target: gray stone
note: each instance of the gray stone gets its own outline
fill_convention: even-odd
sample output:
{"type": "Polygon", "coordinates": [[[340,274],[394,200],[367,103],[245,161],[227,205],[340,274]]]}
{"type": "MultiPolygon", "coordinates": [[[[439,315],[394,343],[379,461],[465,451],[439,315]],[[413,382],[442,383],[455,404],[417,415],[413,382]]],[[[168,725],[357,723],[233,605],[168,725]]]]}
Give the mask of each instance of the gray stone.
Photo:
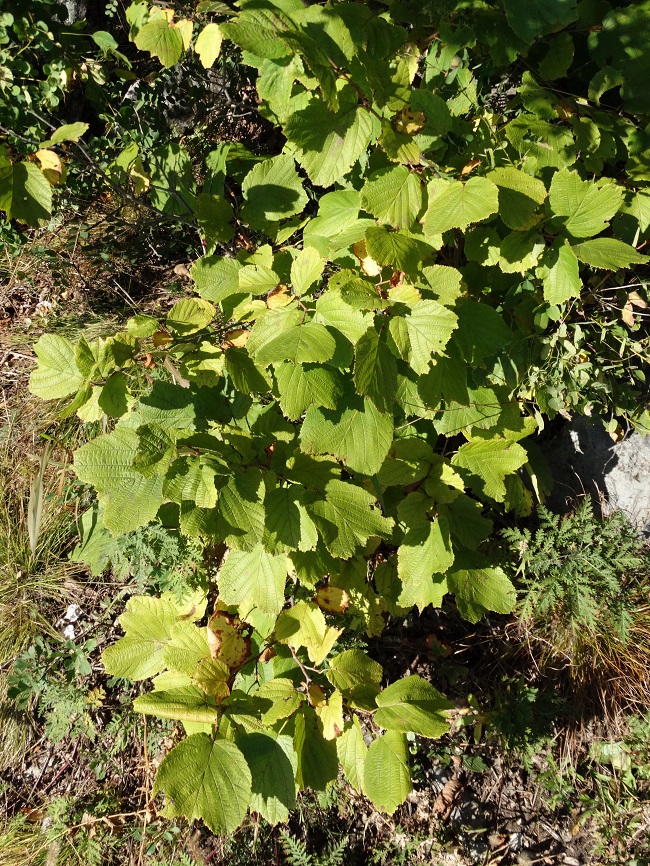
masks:
{"type": "Polygon", "coordinates": [[[643,437],[637,433],[632,433],[620,442],[615,442],[600,424],[578,416],[570,422],[556,439],[548,441],[542,448],[549,463],[555,482],[554,489],[548,503],[553,510],[565,511],[570,502],[580,495],[590,494],[604,515],[616,510],[623,510],[644,536],[650,536],[650,436],[643,437]]]}

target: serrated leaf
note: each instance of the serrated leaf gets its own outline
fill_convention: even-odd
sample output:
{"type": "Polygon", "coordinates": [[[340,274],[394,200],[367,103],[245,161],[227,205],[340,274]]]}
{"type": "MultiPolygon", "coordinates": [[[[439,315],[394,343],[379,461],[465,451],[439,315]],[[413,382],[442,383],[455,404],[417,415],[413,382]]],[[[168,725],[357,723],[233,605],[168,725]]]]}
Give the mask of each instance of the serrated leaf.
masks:
{"type": "Polygon", "coordinates": [[[218,24],[212,22],[207,24],[201,31],[195,43],[194,49],[202,65],[206,69],[211,68],[219,54],[221,47],[223,37],[218,24]]]}
{"type": "Polygon", "coordinates": [[[114,534],[123,534],[144,525],[153,519],[163,501],[161,477],[146,478],[131,467],[138,451],[139,437],[134,429],[119,428],[111,433],[97,437],[76,451],[74,457],[74,468],[79,479],[95,486],[104,510],[104,525],[114,534]]]}
{"type": "Polygon", "coordinates": [[[572,245],[571,248],[579,260],[593,267],[611,270],[617,270],[627,268],[633,264],[643,264],[649,262],[650,258],[637,252],[635,248],[621,241],[611,238],[599,238],[572,245]]]}
{"type": "Polygon", "coordinates": [[[239,272],[243,267],[237,259],[209,256],[198,260],[191,268],[191,275],[196,287],[197,293],[204,298],[215,303],[219,303],[231,296],[241,292],[239,285],[239,272]]]}
{"type": "Polygon", "coordinates": [[[188,686],[168,691],[153,691],[136,698],[133,703],[133,709],[138,712],[163,718],[181,721],[216,724],[218,717],[218,709],[203,691],[193,686],[188,686]]]}
{"type": "Polygon", "coordinates": [[[383,517],[380,512],[373,507],[377,502],[370,494],[358,487],[343,481],[331,480],[325,488],[326,499],[315,503],[312,509],[312,514],[329,551],[333,556],[346,559],[352,556],[360,545],[365,544],[369,537],[375,535],[386,538],[391,535],[393,523],[392,519],[383,517]]]}
{"type": "Polygon", "coordinates": [[[407,230],[411,228],[422,206],[422,193],[419,177],[403,165],[378,170],[368,177],[361,191],[361,206],[383,223],[407,230]]]}
{"type": "Polygon", "coordinates": [[[307,454],[331,454],[344,462],[352,471],[372,475],[379,470],[389,450],[393,437],[393,415],[380,413],[372,400],[365,398],[362,403],[345,405],[334,411],[312,406],[307,409],[300,435],[301,449],[307,454]]]}
{"type": "Polygon", "coordinates": [[[158,58],[164,67],[169,68],[176,64],[182,55],[184,46],[182,34],[180,30],[172,25],[165,16],[159,16],[149,20],[140,30],[135,37],[134,42],[138,48],[158,58]]]}
{"type": "Polygon", "coordinates": [[[296,786],[295,779],[298,763],[291,737],[270,731],[266,733],[248,733],[238,738],[237,743],[247,761],[251,773],[252,789],[250,804],[251,810],[259,813],[267,821],[273,825],[287,821],[290,810],[294,809],[296,804],[295,792],[296,786]]]}
{"type": "Polygon", "coordinates": [[[318,541],[318,534],[315,526],[305,507],[305,491],[297,485],[292,485],[288,487],[279,487],[269,493],[265,499],[266,517],[266,529],[278,546],[296,550],[305,551],[314,549],[318,541]]]}
{"type": "Polygon", "coordinates": [[[294,745],[298,758],[298,770],[296,778],[301,788],[311,788],[317,791],[324,791],[328,784],[336,778],[338,773],[338,759],[335,741],[325,740],[322,733],[322,727],[312,707],[304,707],[296,717],[294,745]]]}
{"type": "Polygon", "coordinates": [[[431,250],[426,244],[399,232],[392,232],[381,226],[372,226],[366,231],[365,240],[368,255],[379,265],[386,266],[411,274],[417,270],[419,263],[431,250]]]}
{"type": "Polygon", "coordinates": [[[518,0],[505,0],[505,9],[508,22],[516,34],[527,43],[531,43],[536,38],[561,29],[569,24],[573,23],[578,18],[577,0],[529,0],[524,5],[518,0]]]}
{"type": "Polygon", "coordinates": [[[283,555],[275,556],[267,552],[261,544],[256,544],[251,551],[230,551],[218,574],[217,579],[220,597],[225,604],[237,606],[253,601],[262,611],[272,615],[278,615],[284,604],[284,589],[288,571],[288,562],[283,555]]]}
{"type": "Polygon", "coordinates": [[[480,222],[498,211],[499,203],[499,191],[497,186],[485,178],[475,177],[464,183],[457,181],[449,184],[431,198],[422,222],[425,235],[430,237],[444,232],[452,228],[466,229],[471,223],[480,222]]]}
{"type": "Polygon", "coordinates": [[[550,186],[549,201],[552,212],[557,217],[561,217],[565,231],[577,238],[587,238],[602,232],[622,204],[624,196],[623,188],[610,184],[598,186],[593,182],[583,181],[576,171],[564,169],[554,175],[550,186]]]}
{"type": "Polygon", "coordinates": [[[262,720],[265,724],[270,725],[281,719],[289,718],[300,705],[304,696],[296,688],[292,680],[285,678],[276,678],[263,684],[254,695],[265,702],[271,701],[271,706],[264,710],[261,715],[262,720]]]}
{"type": "Polygon", "coordinates": [[[477,566],[460,569],[449,572],[448,581],[449,590],[455,594],[459,611],[464,618],[476,624],[486,611],[494,611],[500,613],[510,613],[514,608],[516,601],[516,590],[501,568],[488,566],[484,567],[477,566]]]}
{"type": "Polygon", "coordinates": [[[528,462],[527,452],[522,446],[504,439],[494,439],[485,440],[479,439],[468,442],[459,449],[452,459],[452,465],[466,470],[470,473],[469,484],[479,492],[499,502],[503,502],[506,492],[504,480],[506,476],[515,472],[528,462]]]}
{"type": "Polygon", "coordinates": [[[305,170],[313,184],[322,187],[330,187],[347,174],[352,166],[365,151],[372,138],[374,125],[372,116],[366,109],[355,104],[346,104],[336,113],[330,112],[324,101],[313,99],[307,107],[292,114],[283,128],[289,142],[295,149],[296,159],[305,170]]]}
{"type": "Polygon", "coordinates": [[[359,649],[351,649],[338,654],[330,660],[329,669],[326,673],[329,682],[342,692],[347,699],[355,705],[367,708],[373,708],[375,696],[379,693],[379,688],[383,675],[383,669],[381,665],[368,657],[366,653],[359,649]]]}
{"type": "Polygon", "coordinates": [[[315,710],[317,715],[321,722],[323,729],[323,735],[326,740],[334,740],[343,730],[344,725],[343,712],[343,703],[342,694],[336,689],[327,700],[315,703],[315,710]]]}
{"type": "Polygon", "coordinates": [[[411,607],[416,604],[420,612],[430,604],[440,608],[447,587],[444,575],[454,562],[454,558],[447,521],[441,516],[435,520],[411,526],[406,533],[398,551],[398,575],[402,583],[402,590],[396,603],[403,607],[411,607]]]}
{"type": "Polygon", "coordinates": [[[386,412],[392,411],[397,385],[397,366],[395,358],[375,328],[370,328],[355,346],[354,379],[355,388],[358,394],[371,398],[379,410],[386,412]]]}
{"type": "Polygon", "coordinates": [[[47,400],[65,397],[77,392],[85,380],[75,362],[75,348],[66,338],[53,334],[43,334],[33,347],[38,359],[38,366],[31,372],[29,387],[30,392],[41,399],[47,400]]]}
{"type": "Polygon", "coordinates": [[[265,514],[263,502],[265,491],[261,470],[250,469],[235,473],[219,491],[219,523],[229,545],[241,550],[252,550],[258,542],[262,541],[264,530],[265,514]]]}
{"type": "Polygon", "coordinates": [[[455,313],[432,300],[423,300],[413,305],[410,313],[404,316],[410,344],[409,359],[410,366],[416,373],[421,374],[426,372],[433,357],[443,351],[457,325],[458,319],[455,313]]]}
{"type": "Polygon", "coordinates": [[[224,362],[225,370],[235,388],[244,394],[255,395],[264,395],[270,390],[271,382],[267,377],[257,366],[245,348],[231,347],[224,352],[224,362]]]}
{"type": "Polygon", "coordinates": [[[406,736],[396,731],[389,731],[372,742],[365,759],[363,782],[363,792],[378,810],[391,814],[405,801],[412,788],[410,772],[408,765],[408,749],[406,736]]]}
{"type": "Polygon", "coordinates": [[[299,601],[292,607],[283,611],[277,619],[275,632],[278,642],[287,644],[295,649],[305,646],[313,664],[321,664],[330,652],[332,647],[342,631],[327,625],[324,615],[316,604],[309,602],[299,601]]]}
{"type": "Polygon", "coordinates": [[[373,323],[373,317],[371,313],[366,313],[354,309],[347,304],[339,291],[330,289],[317,299],[315,320],[332,328],[336,331],[339,331],[354,345],[373,323]]]}
{"type": "Polygon", "coordinates": [[[335,409],[341,399],[343,392],[342,384],[335,370],[325,367],[305,367],[301,364],[287,363],[281,363],[274,366],[274,371],[278,389],[280,406],[285,416],[291,420],[298,420],[306,409],[311,405],[321,406],[330,409],[335,409]]]}
{"type": "Polygon", "coordinates": [[[256,164],[247,175],[242,184],[242,192],[246,202],[242,211],[244,220],[254,227],[263,228],[269,222],[278,221],[301,213],[307,203],[308,199],[296,170],[293,157],[287,153],[280,155],[256,164]]]}
{"type": "Polygon", "coordinates": [[[50,219],[52,208],[52,188],[42,171],[35,164],[24,162],[17,162],[12,165],[8,163],[0,166],[0,210],[6,211],[8,219],[15,219],[34,227],[38,226],[50,219]]]}
{"type": "Polygon", "coordinates": [[[136,680],[146,679],[163,670],[165,666],[163,656],[165,647],[171,638],[173,629],[178,620],[178,612],[173,603],[149,596],[135,596],[128,600],[125,611],[119,619],[126,635],[103,652],[102,659],[106,672],[115,676],[136,680]]]}
{"type": "Polygon", "coordinates": [[[234,831],[244,819],[251,797],[251,775],[248,764],[239,748],[232,742],[218,735],[214,740],[204,732],[190,736],[174,747],[164,759],[159,768],[152,793],[154,797],[160,791],[164,792],[175,813],[184,815],[189,821],[200,817],[215,834],[225,834],[234,831]]]}
{"type": "Polygon", "coordinates": [[[543,269],[538,269],[537,273],[542,275],[544,291],[544,300],[551,305],[563,304],[571,298],[580,296],[581,284],[578,259],[569,245],[556,245],[546,251],[543,261],[544,265],[543,269]]]}
{"type": "Polygon", "coordinates": [[[336,741],[338,758],[347,780],[358,793],[364,794],[363,786],[365,770],[365,762],[368,752],[358,719],[355,715],[351,724],[347,726],[343,733],[336,741]]]}
{"type": "Polygon", "coordinates": [[[374,714],[373,719],[380,726],[392,731],[411,732],[430,738],[436,738],[449,731],[449,723],[444,713],[455,706],[431,685],[416,674],[401,679],[381,691],[376,700],[378,709],[374,714]]]}
{"type": "Polygon", "coordinates": [[[199,660],[192,675],[192,681],[201,691],[210,696],[214,697],[217,702],[224,699],[231,693],[227,683],[231,676],[231,672],[228,666],[218,660],[211,658],[203,658],[199,660]]]}
{"type": "Polygon", "coordinates": [[[57,128],[49,139],[41,143],[41,148],[47,148],[53,145],[68,141],[77,142],[86,133],[89,128],[89,124],[82,122],[73,122],[75,123],[65,124],[57,128]]]}
{"type": "Polygon", "coordinates": [[[325,261],[320,252],[313,247],[309,246],[305,246],[298,254],[292,263],[291,270],[291,281],[295,293],[301,295],[307,292],[313,284],[321,278],[325,265],[325,261]]]}
{"type": "Polygon", "coordinates": [[[506,225],[516,231],[526,231],[534,226],[539,220],[537,213],[540,205],[545,201],[547,194],[546,188],[541,180],[513,167],[500,167],[487,174],[487,178],[497,186],[499,191],[499,214],[506,225]]]}
{"type": "Polygon", "coordinates": [[[285,361],[290,361],[294,363],[322,363],[332,358],[337,347],[334,338],[324,326],[315,322],[309,322],[291,327],[272,339],[256,352],[255,361],[262,366],[285,361]]]}

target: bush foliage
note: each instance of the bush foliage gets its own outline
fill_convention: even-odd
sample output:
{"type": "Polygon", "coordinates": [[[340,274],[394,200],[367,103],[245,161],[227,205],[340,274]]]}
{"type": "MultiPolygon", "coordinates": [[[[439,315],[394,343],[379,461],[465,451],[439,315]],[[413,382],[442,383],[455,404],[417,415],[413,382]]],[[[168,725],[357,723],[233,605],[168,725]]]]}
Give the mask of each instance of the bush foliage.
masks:
{"type": "MultiPolygon", "coordinates": [[[[136,314],[112,337],[74,343],[52,332],[41,337],[29,388],[39,397],[64,401],[62,411],[106,430],[74,453],[75,474],[96,489],[100,508],[84,515],[81,550],[96,564],[108,540],[156,521],[202,543],[219,596],[204,626],[205,593],[132,597],[120,620],[126,635],[103,654],[106,672],[134,680],[153,680],[153,689],[135,700],[139,711],[182,721],[188,734],[165,758],[155,780],[170,813],[202,818],[215,833],[238,827],[250,807],[273,823],[285,820],[299,788],[325,789],[342,767],[349,783],[384,811],[393,812],[411,791],[406,734],[436,738],[448,729],[451,703],[415,674],[387,685],[383,668],[359,647],[357,635],[380,636],[387,616],[402,617],[452,596],[462,616],[474,623],[487,611],[511,612],[517,595],[490,542],[494,523],[507,512],[526,517],[548,488],[548,474],[534,440],[549,418],[576,412],[601,416],[614,434],[625,423],[647,430],[647,343],[639,322],[646,304],[642,283],[650,215],[646,71],[650,4],[568,0],[305,2],[301,0],[240,0],[236,8],[207,0],[193,10],[133,2],[125,11],[131,45],[102,30],[90,34],[100,56],[90,64],[78,48],[64,74],[86,66],[114,81],[133,79],[133,68],[174,68],[194,57],[205,69],[238,61],[255,70],[259,112],[277,131],[277,153],[259,155],[232,141],[186,141],[109,125],[110,157],[94,158],[85,121],[57,125],[44,138],[17,113],[6,122],[17,133],[0,152],[0,205],[9,218],[36,226],[48,220],[66,172],[90,165],[111,192],[200,231],[204,254],[191,265],[193,293],[178,301],[164,318],[136,314]]],[[[30,116],[57,106],[57,90],[44,87],[53,73],[42,47],[37,74],[0,78],[0,90],[30,116]]],[[[2,15],[4,68],[21,68],[17,58],[39,26],[27,12],[2,15]]]]}

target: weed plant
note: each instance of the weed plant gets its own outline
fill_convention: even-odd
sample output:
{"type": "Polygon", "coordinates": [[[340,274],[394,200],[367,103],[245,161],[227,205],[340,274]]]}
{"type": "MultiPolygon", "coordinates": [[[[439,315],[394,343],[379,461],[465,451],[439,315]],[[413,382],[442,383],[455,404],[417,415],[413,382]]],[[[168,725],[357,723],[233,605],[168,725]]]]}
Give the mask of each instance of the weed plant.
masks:
{"type": "Polygon", "coordinates": [[[537,511],[538,525],[536,530],[515,528],[503,530],[503,535],[518,562],[517,574],[521,586],[517,610],[520,632],[543,667],[568,668],[573,682],[596,687],[606,709],[608,700],[616,698],[618,703],[640,700],[647,687],[647,661],[650,648],[650,610],[647,599],[649,557],[647,549],[623,513],[617,512],[602,520],[596,517],[591,500],[586,497],[574,511],[562,517],[541,506],[537,511]]]}

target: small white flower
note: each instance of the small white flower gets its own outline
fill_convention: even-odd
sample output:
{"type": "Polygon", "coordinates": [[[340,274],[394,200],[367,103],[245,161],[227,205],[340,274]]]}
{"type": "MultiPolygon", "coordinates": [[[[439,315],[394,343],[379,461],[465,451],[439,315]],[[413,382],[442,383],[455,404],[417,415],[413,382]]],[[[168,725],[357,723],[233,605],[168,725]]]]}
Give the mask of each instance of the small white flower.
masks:
{"type": "Polygon", "coordinates": [[[63,634],[65,638],[70,640],[74,640],[75,636],[75,631],[74,626],[71,624],[66,626],[63,630],[63,634]]]}
{"type": "Polygon", "coordinates": [[[76,604],[73,603],[68,606],[66,613],[63,619],[69,623],[73,623],[77,621],[81,612],[81,608],[76,604]]]}

